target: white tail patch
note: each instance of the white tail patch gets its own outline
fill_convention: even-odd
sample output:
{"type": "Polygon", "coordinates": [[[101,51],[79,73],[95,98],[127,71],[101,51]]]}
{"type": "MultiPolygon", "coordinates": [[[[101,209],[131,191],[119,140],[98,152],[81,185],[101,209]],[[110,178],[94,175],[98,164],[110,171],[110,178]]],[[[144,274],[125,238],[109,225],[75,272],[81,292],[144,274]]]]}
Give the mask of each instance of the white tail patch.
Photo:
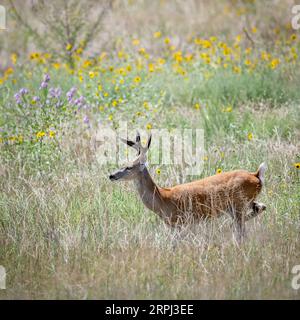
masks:
{"type": "Polygon", "coordinates": [[[260,165],[258,169],[258,177],[262,185],[264,184],[264,178],[265,172],[267,168],[267,165],[264,163],[260,164],[260,165]]]}

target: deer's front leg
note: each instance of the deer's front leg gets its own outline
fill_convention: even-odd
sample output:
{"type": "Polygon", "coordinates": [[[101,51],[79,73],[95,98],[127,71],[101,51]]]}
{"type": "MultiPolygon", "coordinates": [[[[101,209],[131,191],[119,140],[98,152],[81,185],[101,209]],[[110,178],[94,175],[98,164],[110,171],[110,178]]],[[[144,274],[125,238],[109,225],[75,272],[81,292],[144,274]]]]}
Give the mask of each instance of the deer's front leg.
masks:
{"type": "Polygon", "coordinates": [[[236,240],[238,244],[241,244],[243,239],[244,238],[246,233],[245,226],[246,217],[245,216],[245,210],[243,206],[236,205],[235,207],[233,206],[230,207],[228,211],[233,220],[234,235],[236,240]]]}
{"type": "Polygon", "coordinates": [[[234,219],[235,228],[236,234],[236,239],[239,245],[241,244],[246,234],[245,223],[245,216],[243,212],[236,212],[234,219]]]}

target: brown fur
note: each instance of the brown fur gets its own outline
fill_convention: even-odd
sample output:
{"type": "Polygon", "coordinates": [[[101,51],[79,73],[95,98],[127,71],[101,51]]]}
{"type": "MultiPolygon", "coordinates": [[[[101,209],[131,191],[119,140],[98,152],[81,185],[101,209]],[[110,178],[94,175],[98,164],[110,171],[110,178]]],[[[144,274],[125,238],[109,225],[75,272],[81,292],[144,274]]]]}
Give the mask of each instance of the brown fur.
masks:
{"type": "Polygon", "coordinates": [[[229,172],[223,173],[192,182],[175,186],[171,188],[158,188],[161,197],[166,206],[172,207],[172,214],[167,216],[170,224],[181,224],[186,222],[191,219],[191,215],[185,214],[188,212],[192,214],[192,219],[197,220],[208,217],[216,217],[228,211],[235,210],[239,215],[246,203],[252,203],[261,190],[262,186],[258,176],[258,172],[252,173],[242,170],[237,170],[229,172]]]}

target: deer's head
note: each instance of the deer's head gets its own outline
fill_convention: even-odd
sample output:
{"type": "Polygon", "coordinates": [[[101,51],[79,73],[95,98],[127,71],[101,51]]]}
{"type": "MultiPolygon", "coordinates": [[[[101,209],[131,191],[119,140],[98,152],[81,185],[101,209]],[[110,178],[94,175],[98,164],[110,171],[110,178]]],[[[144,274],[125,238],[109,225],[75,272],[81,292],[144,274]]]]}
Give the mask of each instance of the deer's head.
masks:
{"type": "Polygon", "coordinates": [[[148,140],[145,147],[142,146],[141,141],[140,135],[137,131],[136,140],[135,142],[130,140],[124,139],[120,139],[129,146],[137,150],[137,156],[134,160],[110,175],[109,179],[113,181],[120,180],[131,180],[136,178],[139,174],[141,172],[144,170],[147,159],[146,154],[149,149],[151,142],[151,134],[149,135],[148,140]]]}

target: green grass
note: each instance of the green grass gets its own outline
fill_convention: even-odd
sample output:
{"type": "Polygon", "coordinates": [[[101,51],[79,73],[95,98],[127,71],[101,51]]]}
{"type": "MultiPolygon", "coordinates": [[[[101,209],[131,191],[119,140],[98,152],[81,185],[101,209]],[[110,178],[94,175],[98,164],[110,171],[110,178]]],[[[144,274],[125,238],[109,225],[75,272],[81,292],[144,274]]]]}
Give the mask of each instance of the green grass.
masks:
{"type": "MultiPolygon", "coordinates": [[[[247,224],[248,238],[240,248],[233,242],[230,219],[221,219],[208,223],[202,223],[197,227],[180,232],[168,229],[154,214],[145,209],[130,183],[112,184],[107,179],[108,169],[104,170],[81,160],[71,166],[72,170],[62,164],[50,174],[28,175],[13,163],[2,166],[0,203],[1,217],[1,264],[8,268],[7,289],[1,292],[2,298],[130,298],[148,299],[223,298],[229,299],[243,298],[299,298],[299,293],[291,288],[291,268],[299,262],[299,174],[291,165],[292,159],[296,161],[297,141],[292,135],[288,141],[286,136],[268,135],[264,131],[251,141],[243,141],[232,133],[211,143],[206,150],[209,157],[202,176],[214,174],[217,166],[225,170],[243,168],[254,171],[259,163],[265,160],[269,167],[261,199],[267,206],[267,212],[247,224]],[[221,146],[226,146],[222,160],[219,151],[221,146]]],[[[163,168],[160,177],[152,171],[154,177],[161,186],[173,185],[176,179],[171,168],[163,168]]],[[[274,122],[268,120],[273,110],[257,118],[257,127],[274,128],[274,122]]],[[[293,128],[293,118],[287,117],[289,124],[293,128]]],[[[82,159],[89,150],[82,148],[82,159]]],[[[236,114],[243,118],[244,111],[236,114]]]]}

